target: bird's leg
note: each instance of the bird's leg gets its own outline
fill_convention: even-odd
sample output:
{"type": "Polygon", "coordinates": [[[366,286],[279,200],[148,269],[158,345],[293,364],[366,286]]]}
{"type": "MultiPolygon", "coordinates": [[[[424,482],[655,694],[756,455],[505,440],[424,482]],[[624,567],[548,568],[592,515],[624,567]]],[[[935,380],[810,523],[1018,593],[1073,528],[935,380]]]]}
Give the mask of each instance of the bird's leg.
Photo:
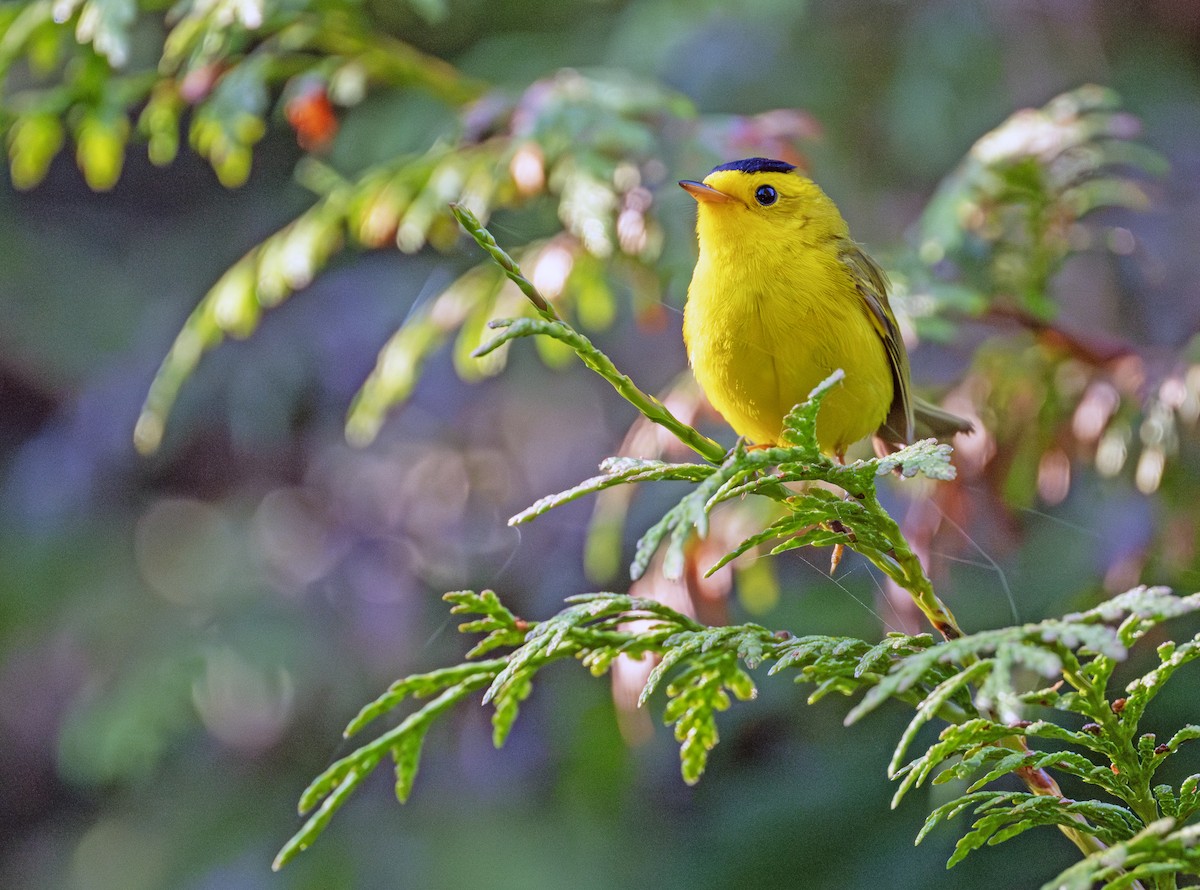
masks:
{"type": "Polygon", "coordinates": [[[774,446],[768,444],[754,443],[749,442],[745,436],[739,436],[737,440],[734,444],[724,455],[723,461],[730,459],[740,448],[748,452],[767,449],[774,446]]]}
{"type": "Polygon", "coordinates": [[[738,450],[746,445],[746,439],[740,435],[733,445],[725,453],[720,462],[722,464],[730,460],[738,450]]]}
{"type": "MultiPolygon", "coordinates": [[[[837,542],[832,549],[829,576],[833,576],[840,565],[844,555],[845,545],[837,542]]],[[[836,518],[827,523],[828,528],[834,532],[846,535],[849,540],[854,541],[854,533],[836,518]]],[[[844,465],[844,451],[836,451],[833,456],[839,465],[844,465]]],[[[846,494],[843,499],[850,496],[846,494]]]]}
{"type": "MultiPolygon", "coordinates": [[[[829,575],[831,576],[835,573],[841,562],[844,555],[845,548],[845,544],[836,543],[832,551],[829,575]]],[[[847,527],[838,519],[829,521],[828,526],[832,531],[845,535],[849,541],[854,542],[856,539],[853,531],[847,527]]]]}

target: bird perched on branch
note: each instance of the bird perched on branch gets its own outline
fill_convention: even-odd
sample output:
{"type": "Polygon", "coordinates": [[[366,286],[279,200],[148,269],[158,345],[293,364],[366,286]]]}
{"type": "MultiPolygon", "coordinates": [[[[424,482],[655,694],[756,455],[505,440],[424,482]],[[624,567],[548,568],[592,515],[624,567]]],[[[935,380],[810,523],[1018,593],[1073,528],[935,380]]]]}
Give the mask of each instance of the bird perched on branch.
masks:
{"type": "Polygon", "coordinates": [[[882,270],[850,237],[846,223],[834,202],[790,163],[762,158],[749,158],[717,166],[702,182],[687,180],[678,183],[698,201],[699,256],[688,293],[683,330],[693,374],[711,402],[738,434],[759,445],[778,444],[785,415],[824,379],[839,368],[845,371],[845,382],[826,397],[816,422],[820,449],[841,460],[850,445],[872,434],[878,451],[890,451],[911,441],[917,428],[939,436],[971,431],[971,423],[912,396],[907,353],[887,297],[888,282],[882,270]]]}

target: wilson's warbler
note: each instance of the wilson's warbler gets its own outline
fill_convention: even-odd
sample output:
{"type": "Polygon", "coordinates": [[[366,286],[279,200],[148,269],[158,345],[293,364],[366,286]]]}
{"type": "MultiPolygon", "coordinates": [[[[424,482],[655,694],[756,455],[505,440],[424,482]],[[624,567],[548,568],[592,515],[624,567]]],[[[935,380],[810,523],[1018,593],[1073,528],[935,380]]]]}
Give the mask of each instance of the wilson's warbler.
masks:
{"type": "Polygon", "coordinates": [[[910,392],[908,356],[887,298],[887,279],[880,267],[852,239],[837,207],[816,184],[785,162],[753,157],[718,166],[701,182],[686,180],[678,183],[698,201],[699,256],[688,292],[683,329],[689,359],[698,382],[714,406],[739,435],[762,446],[778,443],[785,414],[836,369],[844,369],[845,381],[828,394],[818,415],[817,436],[821,450],[841,460],[849,446],[872,433],[879,451],[911,442],[917,422],[936,435],[971,430],[969,422],[913,398],[910,392]]]}

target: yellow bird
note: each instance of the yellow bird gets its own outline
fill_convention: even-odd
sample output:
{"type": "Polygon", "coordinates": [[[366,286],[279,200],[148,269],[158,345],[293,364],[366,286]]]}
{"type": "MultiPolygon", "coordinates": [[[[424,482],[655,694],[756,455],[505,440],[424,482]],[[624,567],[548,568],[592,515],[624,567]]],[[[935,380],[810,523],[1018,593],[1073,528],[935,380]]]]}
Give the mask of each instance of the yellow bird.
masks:
{"type": "Polygon", "coordinates": [[[699,256],[688,292],[683,329],[688,355],[697,381],[715,407],[739,435],[764,446],[778,443],[785,414],[837,368],[845,370],[845,382],[827,395],[816,423],[821,450],[841,460],[849,446],[873,433],[878,451],[911,442],[918,421],[935,435],[971,431],[970,423],[911,396],[907,353],[887,298],[887,276],[852,238],[838,208],[816,184],[783,161],[752,157],[718,166],[701,182],[686,180],[678,183],[698,201],[699,256]]]}

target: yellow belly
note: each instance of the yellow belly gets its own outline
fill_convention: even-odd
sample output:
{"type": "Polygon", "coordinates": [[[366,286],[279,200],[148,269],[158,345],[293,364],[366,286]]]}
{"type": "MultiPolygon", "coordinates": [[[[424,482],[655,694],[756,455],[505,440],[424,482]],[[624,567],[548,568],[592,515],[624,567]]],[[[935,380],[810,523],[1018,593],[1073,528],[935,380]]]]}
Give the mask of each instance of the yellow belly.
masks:
{"type": "Polygon", "coordinates": [[[690,287],[684,321],[684,337],[696,379],[712,403],[738,434],[757,444],[777,444],[785,415],[836,368],[845,370],[845,382],[827,396],[818,417],[817,436],[822,451],[840,455],[850,445],[875,431],[885,419],[893,397],[892,376],[884,346],[868,317],[847,270],[834,256],[805,258],[805,263],[782,262],[780,275],[748,263],[736,263],[702,254],[690,287]]]}

